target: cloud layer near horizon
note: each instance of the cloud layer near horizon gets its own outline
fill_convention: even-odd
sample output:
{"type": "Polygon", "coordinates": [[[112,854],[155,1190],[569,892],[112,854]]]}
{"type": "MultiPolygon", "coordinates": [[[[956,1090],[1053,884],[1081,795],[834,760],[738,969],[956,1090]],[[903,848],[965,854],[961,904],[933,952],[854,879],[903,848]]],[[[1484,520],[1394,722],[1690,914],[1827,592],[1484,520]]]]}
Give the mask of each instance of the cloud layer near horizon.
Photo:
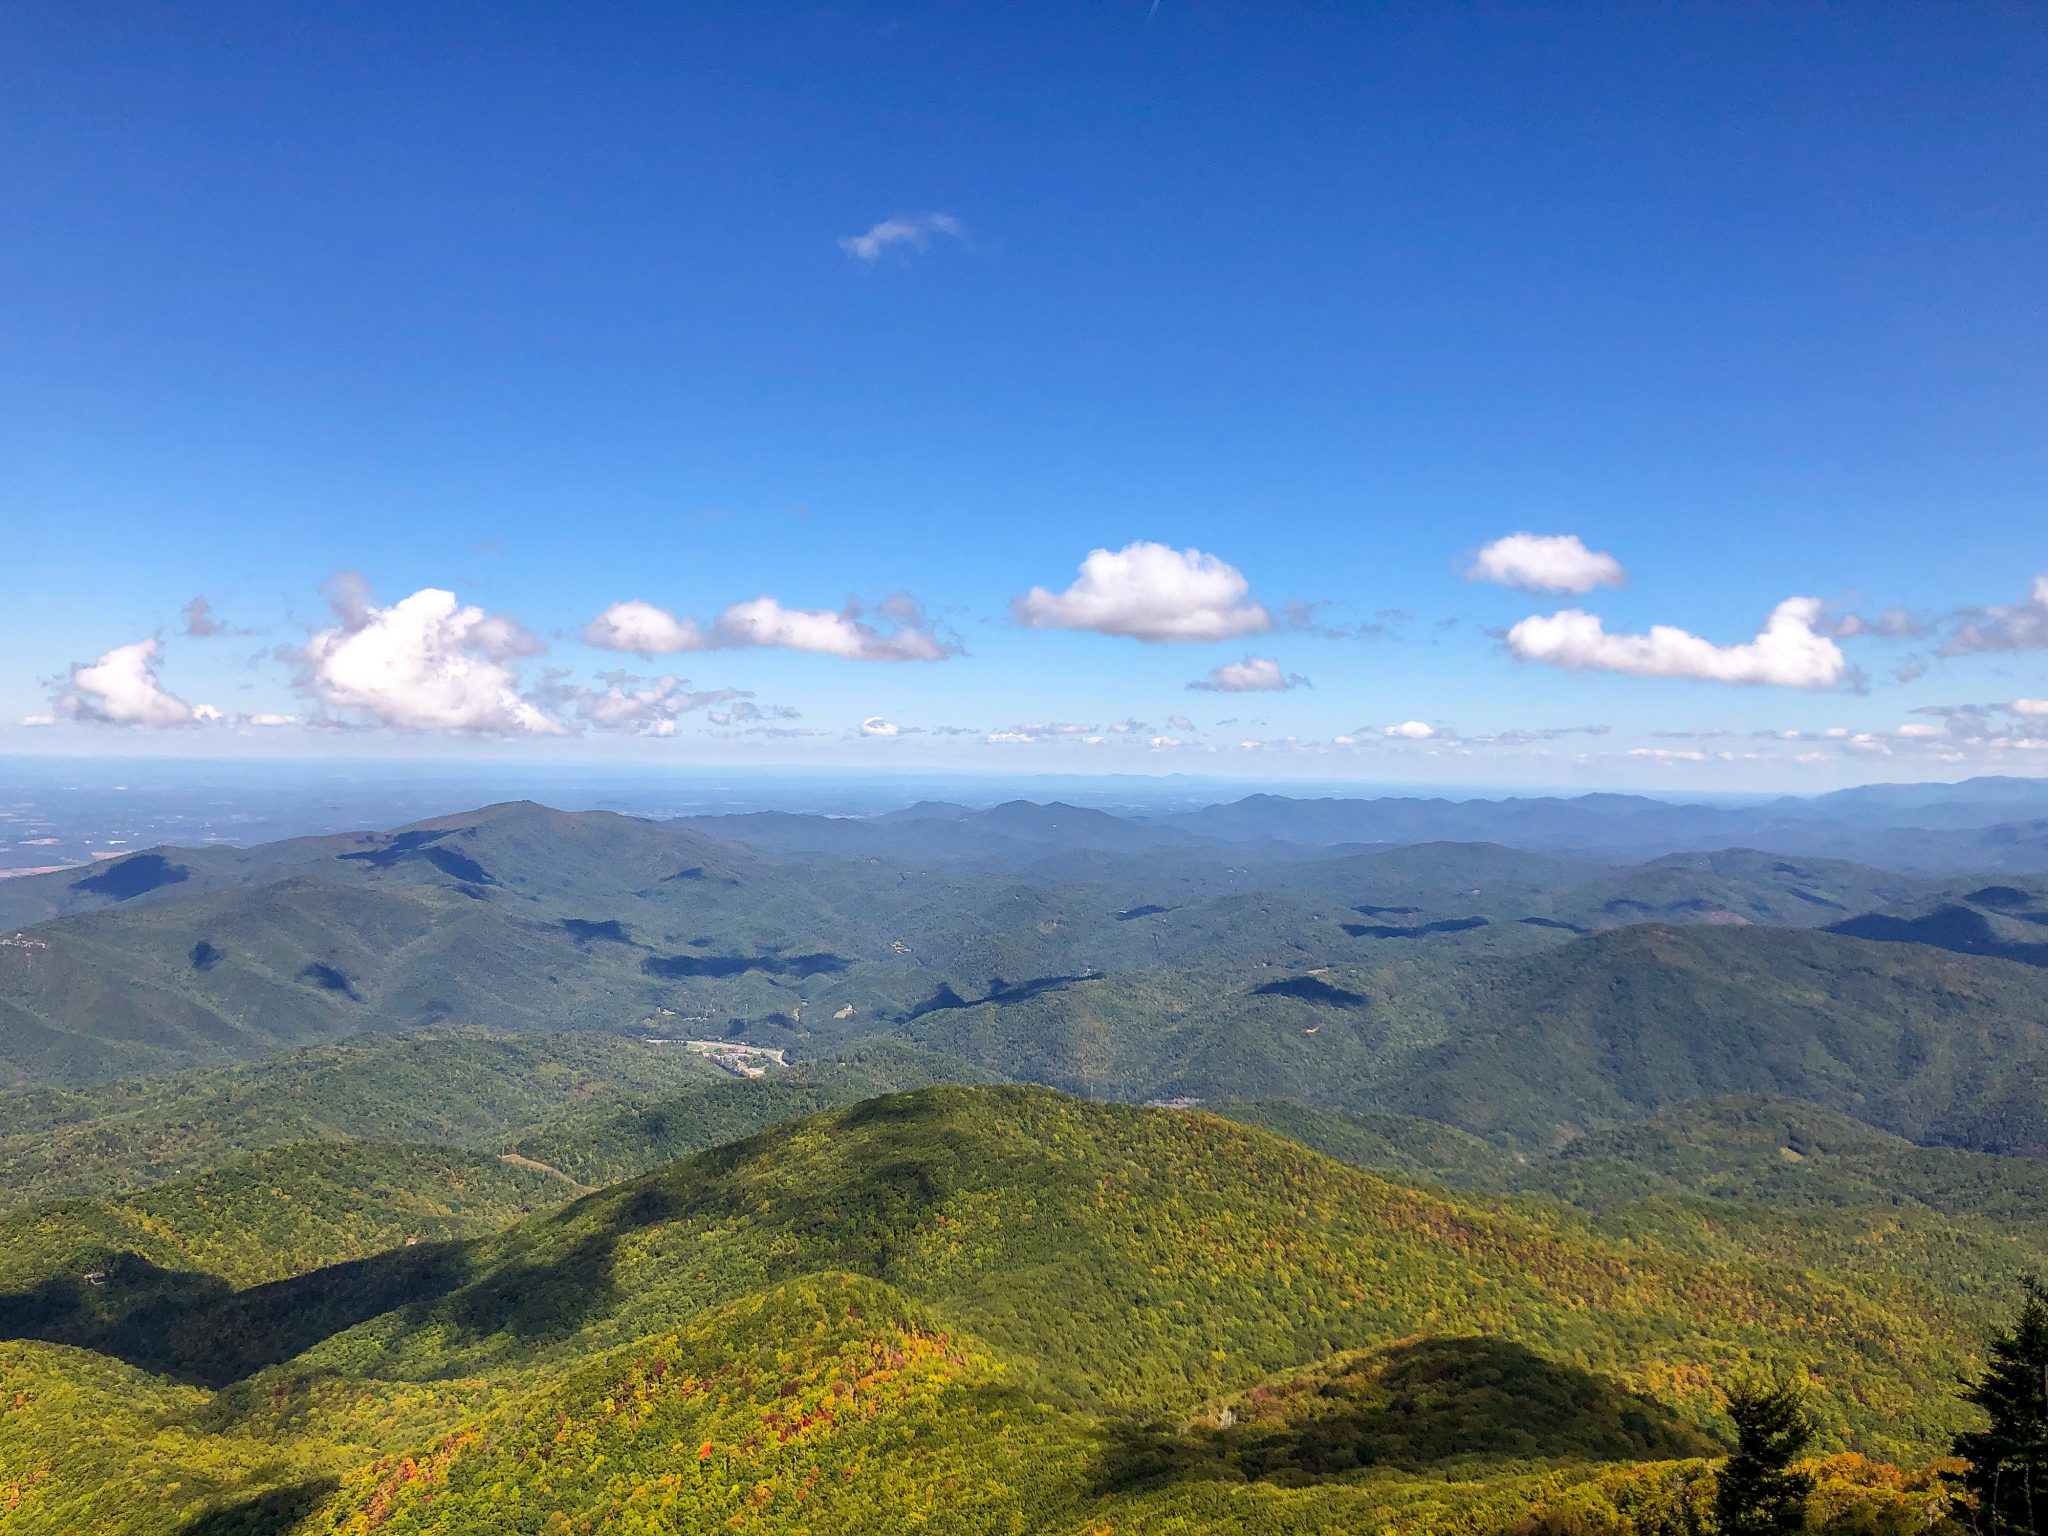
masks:
{"type": "Polygon", "coordinates": [[[757,647],[789,649],[865,662],[939,661],[960,652],[958,643],[941,638],[908,596],[894,596],[879,607],[883,624],[868,622],[854,605],[842,610],[790,609],[766,595],[728,606],[707,624],[683,617],[639,599],[613,604],[584,626],[582,639],[595,647],[647,656],[757,647]]]}

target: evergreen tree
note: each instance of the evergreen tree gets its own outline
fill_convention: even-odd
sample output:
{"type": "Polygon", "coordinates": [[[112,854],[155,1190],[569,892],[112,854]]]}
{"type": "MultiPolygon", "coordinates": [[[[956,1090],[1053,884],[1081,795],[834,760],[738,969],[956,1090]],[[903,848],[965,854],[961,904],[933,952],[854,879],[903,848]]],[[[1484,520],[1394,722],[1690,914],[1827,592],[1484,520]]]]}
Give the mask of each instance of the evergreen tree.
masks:
{"type": "Polygon", "coordinates": [[[1956,1435],[1952,1453],[1970,1465],[1956,1479],[1974,1506],[1971,1524],[1986,1536],[2031,1536],[2048,1531],[2048,1292],[2035,1277],[2023,1278],[2024,1300],[2012,1327],[1990,1339],[1990,1365],[1983,1377],[1966,1388],[1962,1398],[1990,1416],[1989,1428],[1956,1435]]]}
{"type": "Polygon", "coordinates": [[[1716,1525],[1723,1536],[1790,1536],[1805,1526],[1805,1503],[1813,1479],[1792,1467],[1814,1439],[1814,1426],[1806,1411],[1803,1390],[1787,1381],[1736,1387],[1729,1392],[1725,1408],[1737,1429],[1737,1446],[1720,1471],[1715,1494],[1716,1525]]]}

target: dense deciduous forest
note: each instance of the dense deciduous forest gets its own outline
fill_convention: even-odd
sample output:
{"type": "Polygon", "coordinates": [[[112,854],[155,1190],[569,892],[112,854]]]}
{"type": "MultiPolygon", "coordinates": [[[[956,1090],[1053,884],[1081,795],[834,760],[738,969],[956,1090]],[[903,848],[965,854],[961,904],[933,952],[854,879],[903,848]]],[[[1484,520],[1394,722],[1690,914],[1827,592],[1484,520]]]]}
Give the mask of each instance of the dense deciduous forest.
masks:
{"type": "Polygon", "coordinates": [[[2010,943],[1940,945],[1916,913],[1956,907],[2037,928],[2033,887],[1904,875],[1819,859],[1716,853],[1617,865],[1588,850],[1208,848],[1193,836],[1019,813],[912,818],[847,852],[802,845],[856,834],[785,818],[735,836],[513,805],[391,834],[155,859],[130,878],[13,881],[12,902],[52,908],[6,976],[0,1050],[17,1082],[0,1100],[0,1522],[22,1532],[636,1531],[1297,1532],[1905,1536],[1947,1523],[2017,1531],[2044,1314],[2022,1277],[2048,1271],[2048,1132],[2041,1097],[2048,973],[2010,943]]]}

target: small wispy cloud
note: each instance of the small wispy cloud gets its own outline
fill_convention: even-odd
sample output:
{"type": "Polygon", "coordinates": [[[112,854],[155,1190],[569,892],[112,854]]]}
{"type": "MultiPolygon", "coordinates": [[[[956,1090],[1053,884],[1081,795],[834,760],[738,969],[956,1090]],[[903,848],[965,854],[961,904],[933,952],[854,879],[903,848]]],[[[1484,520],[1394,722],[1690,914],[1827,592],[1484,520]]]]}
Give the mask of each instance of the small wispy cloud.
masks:
{"type": "Polygon", "coordinates": [[[964,229],[957,218],[941,212],[924,212],[890,218],[877,222],[862,234],[840,238],[839,246],[851,256],[870,265],[892,251],[922,252],[928,249],[935,236],[964,239],[964,229]]]}
{"type": "Polygon", "coordinates": [[[1248,655],[1240,661],[1218,664],[1206,677],[1186,684],[1189,690],[1232,693],[1292,690],[1311,686],[1306,678],[1296,673],[1283,672],[1278,662],[1271,658],[1248,655]]]}
{"type": "Polygon", "coordinates": [[[1984,652],[2010,652],[2048,648],[2048,574],[2036,577],[2026,598],[2018,603],[1965,610],[1937,653],[1945,658],[1984,652]]]}
{"type": "Polygon", "coordinates": [[[249,636],[257,631],[232,625],[220,619],[213,610],[210,600],[203,595],[197,595],[180,610],[183,635],[194,638],[207,638],[229,636],[249,636]]]}

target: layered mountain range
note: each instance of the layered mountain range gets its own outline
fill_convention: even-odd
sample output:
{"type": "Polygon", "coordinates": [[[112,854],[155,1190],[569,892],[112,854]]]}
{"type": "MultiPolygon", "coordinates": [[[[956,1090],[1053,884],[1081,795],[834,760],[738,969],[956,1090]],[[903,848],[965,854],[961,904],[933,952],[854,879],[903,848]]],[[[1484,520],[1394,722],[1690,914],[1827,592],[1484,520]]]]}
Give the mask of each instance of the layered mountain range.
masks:
{"type": "Polygon", "coordinates": [[[1027,802],[841,818],[759,815],[658,822],[505,803],[397,829],[241,848],[163,848],[0,885],[0,1521],[9,1531],[903,1530],[1126,1532],[1507,1529],[1567,1508],[1614,1530],[1667,1529],[1724,1448],[1719,1388],[1763,1369],[1807,1379],[1826,1446],[1899,1463],[1830,1462],[1825,1496],[1864,1524],[1923,1520],[1937,1496],[1920,1468],[1967,1415],[1952,1391],[2048,1240],[2048,877],[2029,872],[2022,790],[1998,783],[1735,811],[1644,802],[1246,802],[1152,820],[1027,802]],[[1776,839],[1709,845],[1717,816],[1776,839]]]}

